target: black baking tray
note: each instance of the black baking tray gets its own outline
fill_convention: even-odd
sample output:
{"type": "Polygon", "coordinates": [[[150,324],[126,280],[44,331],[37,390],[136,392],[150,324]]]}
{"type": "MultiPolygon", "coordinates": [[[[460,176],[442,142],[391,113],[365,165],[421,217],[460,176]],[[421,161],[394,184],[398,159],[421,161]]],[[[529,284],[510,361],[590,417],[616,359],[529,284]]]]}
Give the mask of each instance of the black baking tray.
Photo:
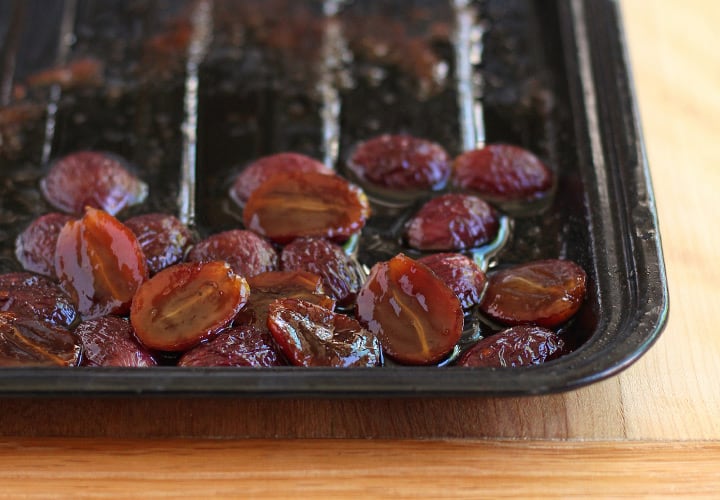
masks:
{"type": "MultiPolygon", "coordinates": [[[[526,395],[570,390],[617,374],[646,352],[662,331],[668,312],[668,294],[656,213],[617,2],[610,0],[488,0],[475,3],[485,28],[483,62],[475,69],[484,79],[484,111],[488,141],[516,143],[535,151],[553,167],[558,179],[555,195],[541,213],[515,216],[512,237],[497,259],[503,264],[558,256],[579,262],[589,274],[588,300],[564,334],[574,351],[545,365],[516,369],[473,369],[453,367],[387,367],[372,369],[224,369],[9,368],[0,370],[0,393],[7,395],[223,395],[262,397],[302,397],[526,395]]],[[[83,0],[0,0],[1,83],[0,148],[0,273],[20,269],[13,255],[15,237],[34,217],[49,210],[37,187],[50,159],[80,149],[106,150],[126,157],[150,185],[152,196],[137,212],[156,210],[178,213],[178,197],[186,186],[187,139],[182,133],[187,95],[188,52],[183,40],[193,28],[190,12],[197,12],[198,2],[83,0]],[[26,86],[29,77],[50,66],[84,58],[103,61],[102,83],[61,90],[26,86]]],[[[210,4],[214,34],[198,67],[196,142],[189,145],[196,164],[195,203],[197,230],[204,235],[237,226],[237,216],[225,196],[229,179],[244,163],[268,153],[291,150],[323,158],[323,131],[317,87],[323,12],[322,2],[216,0],[210,4]]],[[[354,60],[345,67],[348,84],[339,86],[339,166],[357,141],[382,132],[408,132],[441,142],[454,154],[461,149],[458,101],[453,83],[452,2],[440,0],[366,0],[346,3],[340,15],[354,60]],[[367,32],[401,51],[422,47],[407,57],[367,50],[367,32]],[[430,50],[437,64],[424,67],[423,50],[430,50]],[[444,75],[426,73],[426,68],[443,69],[444,75]]],[[[367,251],[368,258],[382,258],[389,246],[367,251]]]]}

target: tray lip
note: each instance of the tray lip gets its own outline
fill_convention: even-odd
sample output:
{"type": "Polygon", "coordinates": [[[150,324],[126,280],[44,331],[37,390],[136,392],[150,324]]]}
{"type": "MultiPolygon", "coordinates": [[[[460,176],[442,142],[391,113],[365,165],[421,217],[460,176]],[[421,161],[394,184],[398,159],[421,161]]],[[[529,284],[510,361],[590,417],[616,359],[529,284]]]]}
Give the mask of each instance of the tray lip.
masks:
{"type": "MultiPolygon", "coordinates": [[[[327,368],[276,367],[271,369],[154,367],[150,368],[0,368],[0,396],[103,396],[146,395],[268,397],[400,397],[435,396],[511,396],[545,394],[567,391],[613,376],[632,364],[649,349],[658,338],[666,323],[669,310],[668,290],[655,202],[624,35],[618,5],[610,0],[594,5],[595,9],[611,9],[610,15],[614,18],[613,33],[618,38],[620,75],[626,84],[627,109],[620,110],[629,117],[637,139],[639,177],[636,185],[629,183],[622,185],[629,192],[636,188],[644,202],[644,212],[630,219],[636,232],[632,234],[632,250],[643,255],[647,264],[658,278],[649,291],[652,299],[633,315],[633,338],[602,349],[589,358],[581,357],[582,349],[544,365],[525,368],[509,377],[503,369],[472,368],[390,367],[346,370],[327,368]],[[644,224],[643,231],[652,237],[637,238],[638,224],[644,224]],[[580,366],[573,366],[577,358],[582,358],[580,366]],[[333,376],[328,378],[328,370],[332,370],[333,376]]],[[[575,23],[587,24],[584,16],[585,8],[593,0],[559,0],[566,12],[571,12],[575,23]]],[[[579,31],[574,24],[571,36],[576,40],[580,31],[587,37],[586,27],[579,31]]]]}

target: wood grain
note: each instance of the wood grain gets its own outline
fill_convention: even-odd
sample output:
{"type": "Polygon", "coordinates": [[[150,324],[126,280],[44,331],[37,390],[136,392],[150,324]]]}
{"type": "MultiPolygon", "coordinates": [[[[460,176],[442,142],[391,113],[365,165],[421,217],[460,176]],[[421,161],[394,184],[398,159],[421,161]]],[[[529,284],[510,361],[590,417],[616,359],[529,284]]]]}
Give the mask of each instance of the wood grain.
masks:
{"type": "Polygon", "coordinates": [[[396,441],[231,441],[225,442],[173,440],[169,441],[18,440],[0,443],[0,498],[39,497],[103,498],[154,497],[192,498],[225,497],[262,498],[346,498],[350,496],[409,498],[498,498],[524,498],[560,494],[564,497],[623,497],[650,496],[712,498],[720,489],[720,444],[592,443],[445,441],[418,442],[396,441]]]}
{"type": "Polygon", "coordinates": [[[720,340],[713,314],[720,299],[720,266],[716,265],[720,246],[717,230],[717,194],[720,190],[720,148],[716,147],[720,109],[720,53],[717,49],[717,28],[720,24],[720,2],[697,0],[682,2],[643,0],[626,0],[622,2],[657,201],[670,286],[671,312],[667,329],[649,353],[620,376],[567,394],[521,398],[353,400],[136,399],[0,399],[0,436],[217,437],[325,437],[432,438],[457,437],[610,440],[720,440],[720,340]]]}

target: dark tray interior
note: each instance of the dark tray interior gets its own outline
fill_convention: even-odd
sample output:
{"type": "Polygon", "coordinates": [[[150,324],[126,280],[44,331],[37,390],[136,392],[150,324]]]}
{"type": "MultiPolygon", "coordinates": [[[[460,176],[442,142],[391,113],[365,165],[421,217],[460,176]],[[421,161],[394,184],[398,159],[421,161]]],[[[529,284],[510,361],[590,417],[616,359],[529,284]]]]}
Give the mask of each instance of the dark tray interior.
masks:
{"type": "MultiPolygon", "coordinates": [[[[271,369],[3,369],[0,373],[0,392],[19,394],[161,393],[165,394],[308,395],[527,394],[566,390],[615,374],[643,354],[661,331],[667,312],[667,291],[651,188],[631,89],[617,9],[614,1],[573,1],[489,0],[476,3],[486,28],[483,62],[477,69],[484,80],[484,112],[488,142],[516,143],[532,150],[552,166],[558,177],[557,193],[542,211],[514,215],[511,238],[497,258],[499,266],[558,256],[575,260],[588,271],[590,283],[587,303],[563,334],[574,352],[545,365],[518,370],[392,367],[345,370],[283,368],[271,369]]],[[[127,158],[150,185],[150,200],[121,216],[150,211],[178,212],[178,196],[186,180],[182,175],[187,77],[187,48],[180,41],[194,29],[189,15],[199,4],[188,1],[59,0],[55,2],[0,0],[1,79],[4,116],[21,107],[28,117],[18,121],[0,119],[0,273],[20,269],[13,255],[15,237],[33,218],[49,210],[37,187],[50,159],[81,149],[107,150],[127,158]],[[104,62],[103,83],[64,90],[28,88],[24,100],[12,86],[54,64],[88,57],[104,62]],[[53,132],[48,134],[48,103],[57,102],[53,132]]],[[[290,150],[323,159],[322,100],[317,85],[321,77],[324,22],[321,2],[215,0],[211,2],[213,35],[198,69],[196,161],[196,228],[201,236],[238,226],[238,214],[227,197],[228,182],[241,167],[261,155],[290,150]]],[[[438,141],[454,155],[461,150],[452,37],[454,14],[450,0],[366,0],[345,5],[339,17],[353,62],[338,72],[340,102],[338,171],[353,144],[381,132],[407,132],[438,141]]],[[[359,258],[365,265],[388,258],[401,249],[390,228],[412,210],[375,207],[375,218],[362,237],[359,258]]]]}

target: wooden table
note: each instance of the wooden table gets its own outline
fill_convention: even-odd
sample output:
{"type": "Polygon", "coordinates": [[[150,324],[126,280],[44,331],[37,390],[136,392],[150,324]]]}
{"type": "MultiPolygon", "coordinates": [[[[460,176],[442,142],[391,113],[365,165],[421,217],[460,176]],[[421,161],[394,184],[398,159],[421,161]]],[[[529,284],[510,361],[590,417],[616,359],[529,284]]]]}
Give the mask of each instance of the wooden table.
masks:
{"type": "Polygon", "coordinates": [[[499,399],[301,401],[136,399],[0,400],[0,488],[0,497],[39,496],[105,497],[150,496],[307,496],[386,495],[411,497],[476,496],[588,495],[720,496],[720,327],[714,315],[720,303],[720,240],[718,236],[720,177],[720,49],[720,3],[713,0],[626,0],[622,2],[657,199],[671,294],[671,316],[665,332],[648,354],[621,375],[586,388],[564,394],[539,397],[499,399]],[[292,440],[267,438],[328,437],[386,437],[382,440],[292,440]],[[256,438],[214,440],[205,438],[256,438]]]}

